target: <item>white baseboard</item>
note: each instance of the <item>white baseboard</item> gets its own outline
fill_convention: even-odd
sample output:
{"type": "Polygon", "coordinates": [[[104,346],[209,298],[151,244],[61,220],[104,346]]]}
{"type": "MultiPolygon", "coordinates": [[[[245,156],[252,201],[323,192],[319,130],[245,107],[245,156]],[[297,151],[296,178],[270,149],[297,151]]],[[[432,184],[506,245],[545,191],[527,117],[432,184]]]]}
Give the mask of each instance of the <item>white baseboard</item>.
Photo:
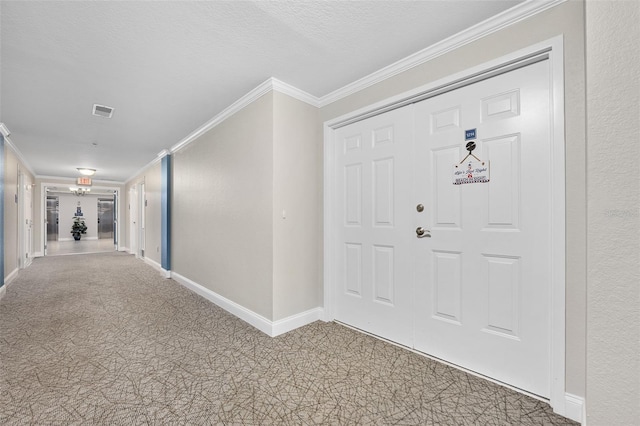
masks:
{"type": "Polygon", "coordinates": [[[584,398],[569,393],[565,393],[565,402],[564,413],[558,413],[564,416],[582,424],[585,418],[584,415],[585,406],[584,405],[584,398]]]}
{"type": "Polygon", "coordinates": [[[123,252],[131,253],[131,252],[129,248],[120,246],[119,248],[118,246],[118,251],[123,252]]]}
{"type": "Polygon", "coordinates": [[[292,330],[314,322],[322,317],[322,308],[315,308],[274,322],[224,297],[177,273],[172,272],[171,277],[177,282],[251,325],[269,336],[274,337],[292,330]]]}
{"type": "Polygon", "coordinates": [[[148,258],[144,257],[145,258],[142,258],[144,262],[151,266],[162,274],[163,277],[167,278],[171,278],[171,271],[168,271],[162,268],[162,266],[158,263],[148,258]]]}
{"type": "Polygon", "coordinates": [[[19,272],[19,268],[15,268],[14,270],[5,277],[4,278],[4,287],[5,287],[11,284],[12,281],[17,277],[19,272]]]}
{"type": "Polygon", "coordinates": [[[323,318],[323,308],[318,307],[288,317],[283,319],[272,322],[272,332],[270,335],[273,337],[280,335],[314,322],[323,318]]]}
{"type": "Polygon", "coordinates": [[[44,256],[43,252],[34,252],[33,257],[34,258],[42,257],[44,256]]]}
{"type": "Polygon", "coordinates": [[[10,274],[5,277],[4,278],[4,284],[0,289],[0,299],[1,301],[3,297],[5,297],[7,290],[12,281],[16,278],[19,272],[19,268],[15,268],[10,274]]]}

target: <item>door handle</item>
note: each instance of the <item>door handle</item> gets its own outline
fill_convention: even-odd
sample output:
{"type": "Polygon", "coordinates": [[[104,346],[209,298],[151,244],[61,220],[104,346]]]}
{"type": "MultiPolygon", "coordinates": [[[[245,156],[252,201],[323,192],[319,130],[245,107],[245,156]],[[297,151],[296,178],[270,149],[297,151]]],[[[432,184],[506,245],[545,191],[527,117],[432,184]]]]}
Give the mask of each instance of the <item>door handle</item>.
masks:
{"type": "Polygon", "coordinates": [[[425,229],[422,227],[418,227],[416,230],[417,238],[420,238],[431,237],[430,231],[425,229]]]}

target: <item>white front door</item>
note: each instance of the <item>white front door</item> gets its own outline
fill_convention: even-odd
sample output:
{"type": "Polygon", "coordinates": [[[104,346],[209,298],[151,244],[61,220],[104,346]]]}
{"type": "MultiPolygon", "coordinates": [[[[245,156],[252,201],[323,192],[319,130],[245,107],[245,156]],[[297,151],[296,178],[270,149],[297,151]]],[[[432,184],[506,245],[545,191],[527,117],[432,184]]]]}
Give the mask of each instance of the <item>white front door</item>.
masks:
{"type": "Polygon", "coordinates": [[[334,138],[336,185],[334,192],[336,234],[335,248],[336,281],[334,291],[335,319],[544,397],[550,397],[550,291],[551,287],[550,98],[548,61],[543,61],[410,105],[337,129],[334,138]],[[477,129],[475,156],[490,163],[490,183],[453,185],[453,166],[465,157],[465,130],[477,129]],[[417,238],[416,227],[428,229],[430,237],[417,238]],[[418,213],[418,203],[425,207],[418,213]]]}
{"type": "MultiPolygon", "coordinates": [[[[550,396],[550,214],[550,109],[548,61],[543,61],[421,102],[416,104],[415,171],[416,202],[424,204],[424,212],[414,212],[416,224],[430,230],[431,238],[415,238],[415,349],[544,397],[550,396]],[[452,185],[453,164],[460,162],[468,153],[465,149],[465,130],[476,129],[476,148],[472,153],[489,165],[490,183],[452,185]]],[[[468,161],[459,166],[467,170],[468,161]]]]}
{"type": "Polygon", "coordinates": [[[406,345],[412,345],[414,331],[406,325],[412,323],[411,287],[412,283],[412,236],[405,228],[411,220],[411,212],[407,207],[411,202],[411,174],[406,172],[411,166],[411,156],[413,133],[413,118],[410,105],[336,130],[336,161],[337,180],[336,221],[340,228],[336,257],[339,280],[336,291],[335,318],[340,321],[406,345]]]}

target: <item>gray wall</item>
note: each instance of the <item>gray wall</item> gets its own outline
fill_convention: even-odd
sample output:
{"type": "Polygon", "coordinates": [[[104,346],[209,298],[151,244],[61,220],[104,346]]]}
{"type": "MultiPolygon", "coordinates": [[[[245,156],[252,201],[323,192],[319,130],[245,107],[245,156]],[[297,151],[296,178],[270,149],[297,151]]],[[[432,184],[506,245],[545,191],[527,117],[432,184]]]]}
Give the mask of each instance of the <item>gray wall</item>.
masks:
{"type": "Polygon", "coordinates": [[[273,231],[272,227],[273,193],[273,93],[268,93],[226,120],[174,154],[173,163],[172,242],[172,270],[177,273],[248,309],[269,319],[273,319],[273,231]]]}
{"type": "Polygon", "coordinates": [[[588,206],[588,235],[587,396],[587,420],[589,425],[625,425],[640,424],[640,181],[637,171],[640,148],[640,2],[632,1],[616,2],[588,1],[586,11],[587,108],[588,206]]]}
{"type": "Polygon", "coordinates": [[[322,183],[317,156],[316,128],[318,121],[318,109],[281,93],[273,92],[274,104],[273,125],[274,129],[273,156],[273,319],[277,320],[321,306],[320,288],[321,284],[319,273],[321,265],[318,261],[319,246],[318,225],[321,217],[322,205],[316,197],[318,187],[322,187],[322,183]],[[282,219],[284,209],[287,218],[282,219]]]}
{"type": "MultiPolygon", "coordinates": [[[[464,70],[559,35],[564,35],[566,160],[567,185],[566,200],[567,227],[566,232],[567,255],[566,264],[566,356],[567,360],[566,379],[566,391],[579,396],[585,396],[585,363],[586,235],[585,140],[584,23],[584,5],[582,1],[570,1],[457,49],[329,105],[321,109],[321,120],[325,121],[464,70]]],[[[321,154],[317,160],[323,161],[321,154]]]]}

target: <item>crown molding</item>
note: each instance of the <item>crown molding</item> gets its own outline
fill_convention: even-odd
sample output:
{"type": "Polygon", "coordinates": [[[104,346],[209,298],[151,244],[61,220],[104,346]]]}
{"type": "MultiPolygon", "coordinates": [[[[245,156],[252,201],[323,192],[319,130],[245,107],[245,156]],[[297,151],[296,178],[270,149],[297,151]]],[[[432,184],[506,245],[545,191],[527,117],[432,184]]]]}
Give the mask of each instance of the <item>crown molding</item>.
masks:
{"type": "Polygon", "coordinates": [[[182,149],[208,131],[212,129],[249,105],[270,91],[277,91],[309,104],[316,107],[319,106],[318,98],[279,80],[273,78],[269,78],[225,109],[179,142],[170,148],[170,153],[174,153],[182,149]]]}
{"type": "Polygon", "coordinates": [[[293,98],[308,104],[315,107],[319,107],[320,103],[318,98],[295,87],[274,78],[271,78],[271,82],[273,90],[287,95],[293,98]]]}
{"type": "Polygon", "coordinates": [[[5,138],[9,136],[11,133],[7,127],[4,123],[0,123],[0,132],[5,138]]]}
{"type": "Polygon", "coordinates": [[[270,78],[256,87],[218,114],[176,144],[171,147],[169,151],[174,153],[184,148],[204,134],[235,114],[273,89],[272,78],[270,78]]]}
{"type": "MultiPolygon", "coordinates": [[[[208,131],[212,129],[270,91],[277,91],[313,106],[320,108],[410,69],[492,33],[556,6],[569,0],[526,0],[526,1],[461,32],[364,77],[337,90],[319,98],[272,77],[268,79],[246,94],[174,145],[169,150],[170,154],[180,151],[208,131]]],[[[131,176],[125,183],[129,182],[159,161],[162,157],[157,157],[131,176]]],[[[160,155],[169,155],[162,151],[160,155]]]]}
{"type": "Polygon", "coordinates": [[[424,63],[502,29],[561,4],[569,0],[528,0],[452,36],[400,60],[339,89],[319,98],[319,107],[323,107],[364,89],[424,63]]]}
{"type": "Polygon", "coordinates": [[[156,157],[144,166],[137,171],[123,183],[126,186],[130,184],[130,183],[139,181],[138,177],[150,168],[155,165],[160,163],[163,157],[170,154],[169,150],[165,149],[159,153],[156,157]]]}
{"type": "Polygon", "coordinates": [[[9,136],[4,136],[4,140],[6,145],[7,146],[11,149],[18,159],[27,170],[36,178],[36,174],[19,149],[14,144],[9,136]]]}

